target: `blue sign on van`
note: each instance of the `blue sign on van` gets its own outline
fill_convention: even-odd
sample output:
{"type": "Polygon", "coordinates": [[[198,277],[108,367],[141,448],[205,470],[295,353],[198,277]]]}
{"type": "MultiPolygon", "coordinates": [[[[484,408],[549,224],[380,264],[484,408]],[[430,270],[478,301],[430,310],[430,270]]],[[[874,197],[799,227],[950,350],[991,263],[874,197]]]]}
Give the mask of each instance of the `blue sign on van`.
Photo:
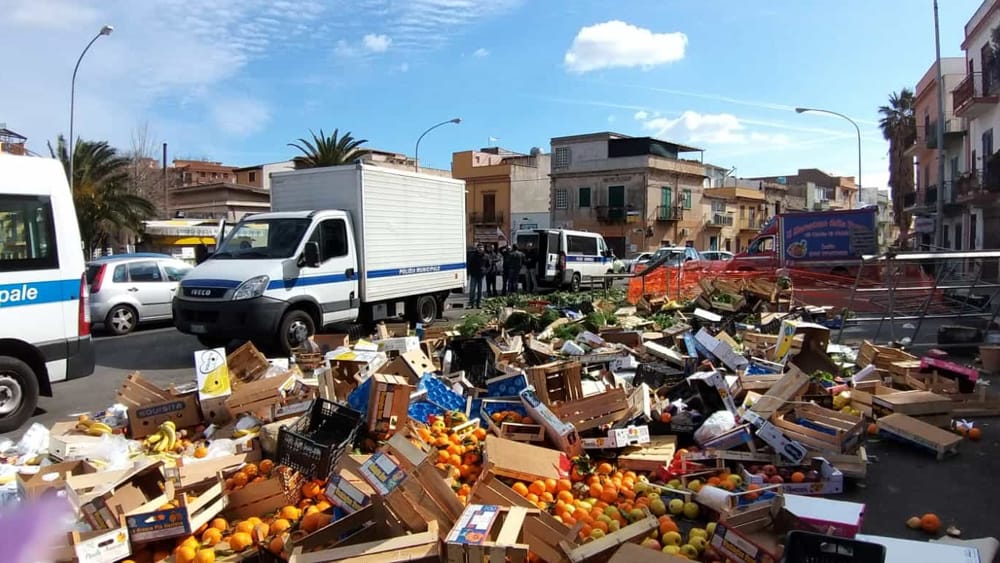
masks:
{"type": "Polygon", "coordinates": [[[18,306],[52,303],[78,299],[81,279],[71,279],[69,280],[56,280],[7,284],[0,285],[0,308],[8,308],[18,306]]]}

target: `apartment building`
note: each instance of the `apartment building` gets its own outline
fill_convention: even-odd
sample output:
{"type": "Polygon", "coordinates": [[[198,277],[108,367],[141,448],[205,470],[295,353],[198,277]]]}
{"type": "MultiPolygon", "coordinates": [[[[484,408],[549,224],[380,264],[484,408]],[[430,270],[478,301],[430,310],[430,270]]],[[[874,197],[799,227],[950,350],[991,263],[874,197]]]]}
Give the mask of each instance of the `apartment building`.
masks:
{"type": "MultiPolygon", "coordinates": [[[[718,203],[713,203],[711,216],[706,222],[706,230],[720,229],[723,250],[741,252],[745,250],[750,242],[759,232],[762,225],[766,220],[766,204],[765,195],[762,189],[732,186],[704,189],[704,196],[718,203]]],[[[709,249],[711,244],[715,241],[709,240],[709,249]]]]}
{"type": "Polygon", "coordinates": [[[649,137],[635,137],[609,132],[551,138],[551,226],[599,232],[619,257],[669,244],[707,248],[711,235],[704,229],[706,221],[703,199],[706,166],[699,160],[681,158],[682,154],[703,153],[702,149],[649,137]]]}
{"type": "Polygon", "coordinates": [[[0,124],[0,152],[17,155],[22,155],[26,154],[26,144],[27,138],[7,128],[5,124],[0,124]]]}
{"type": "MultiPolygon", "coordinates": [[[[909,217],[933,217],[936,213],[938,196],[942,198],[944,213],[943,223],[949,242],[956,230],[961,233],[965,222],[963,206],[959,204],[956,189],[958,180],[967,169],[966,161],[967,129],[964,117],[953,113],[954,102],[952,92],[964,80],[966,64],[963,57],[951,57],[941,59],[945,99],[945,113],[943,117],[939,115],[937,99],[938,85],[936,63],[932,63],[918,83],[915,92],[914,114],[917,127],[916,141],[906,150],[906,155],[914,159],[915,173],[915,192],[897,195],[902,198],[902,209],[909,217]],[[943,151],[945,165],[944,178],[939,177],[937,135],[937,127],[943,127],[943,151]]],[[[922,222],[930,228],[923,232],[915,233],[919,244],[931,244],[933,240],[933,222],[922,222]]]]}
{"type": "Polygon", "coordinates": [[[519,229],[548,228],[550,223],[549,208],[550,189],[549,178],[551,157],[535,147],[528,154],[517,153],[496,146],[473,151],[454,152],[452,157],[451,176],[466,181],[467,244],[486,243],[506,243],[510,238],[511,233],[519,229]]]}
{"type": "Polygon", "coordinates": [[[954,182],[950,200],[946,198],[945,216],[943,220],[943,247],[955,249],[969,249],[1000,248],[1000,229],[983,228],[988,225],[996,225],[1000,219],[1000,158],[994,144],[994,131],[1000,132],[1000,62],[995,53],[991,35],[1000,27],[1000,0],[985,0],[965,25],[962,47],[964,51],[964,77],[951,91],[951,111],[965,122],[966,134],[962,149],[964,153],[959,160],[959,173],[954,182]]]}
{"type": "Polygon", "coordinates": [[[270,174],[277,172],[289,171],[295,169],[293,160],[254,165],[235,169],[236,178],[235,182],[241,185],[255,187],[270,191],[271,183],[270,174]]]}
{"type": "Polygon", "coordinates": [[[771,190],[777,190],[776,186],[787,186],[786,193],[790,200],[786,209],[778,209],[777,212],[796,208],[801,206],[805,210],[849,209],[857,207],[858,188],[854,176],[836,176],[815,168],[800,169],[793,175],[746,178],[746,180],[762,182],[766,185],[772,183],[771,190]]]}
{"type": "Polygon", "coordinates": [[[876,187],[862,187],[860,194],[860,203],[865,206],[876,206],[878,210],[876,222],[877,228],[877,238],[880,250],[884,250],[895,243],[898,238],[898,230],[894,222],[890,194],[888,190],[883,190],[876,187]]]}

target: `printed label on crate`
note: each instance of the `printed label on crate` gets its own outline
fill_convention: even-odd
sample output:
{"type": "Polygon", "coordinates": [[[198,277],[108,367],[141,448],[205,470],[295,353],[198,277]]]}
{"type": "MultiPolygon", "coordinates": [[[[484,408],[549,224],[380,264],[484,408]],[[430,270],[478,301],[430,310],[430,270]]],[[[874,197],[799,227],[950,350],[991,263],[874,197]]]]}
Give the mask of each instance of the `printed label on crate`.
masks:
{"type": "Polygon", "coordinates": [[[274,405],[272,409],[272,418],[282,418],[306,412],[311,406],[312,402],[308,400],[288,405],[274,405]]]}
{"type": "Polygon", "coordinates": [[[406,476],[406,474],[391,458],[383,453],[379,452],[373,455],[360,466],[360,471],[361,475],[368,483],[372,485],[380,495],[385,495],[399,485],[406,476]]]}
{"type": "Polygon", "coordinates": [[[135,412],[137,418],[145,418],[173,413],[183,411],[186,407],[188,403],[182,400],[154,405],[150,407],[137,408],[135,412]]]}
{"type": "Polygon", "coordinates": [[[760,563],[766,560],[763,556],[762,552],[757,546],[738,535],[724,525],[720,524],[712,538],[711,545],[719,552],[727,557],[739,562],[752,563],[760,563]]]}
{"type": "Polygon", "coordinates": [[[499,507],[492,505],[469,505],[462,514],[449,534],[446,540],[447,543],[455,543],[467,545],[482,545],[489,537],[489,531],[497,517],[499,512],[499,507]]]}
{"type": "Polygon", "coordinates": [[[229,396],[231,392],[230,378],[226,361],[225,347],[206,350],[199,350],[194,352],[196,377],[199,393],[199,399],[208,399],[229,396]]]}
{"type": "Polygon", "coordinates": [[[130,516],[126,519],[132,542],[143,542],[189,534],[191,533],[185,509],[181,508],[175,508],[130,516]]]}
{"type": "Polygon", "coordinates": [[[120,528],[81,542],[73,548],[79,563],[100,563],[125,559],[131,554],[131,546],[126,529],[120,528]]]}
{"type": "Polygon", "coordinates": [[[326,497],[335,505],[340,507],[346,511],[352,513],[357,511],[369,504],[370,500],[358,487],[338,475],[330,476],[330,480],[325,493],[326,497]]]}

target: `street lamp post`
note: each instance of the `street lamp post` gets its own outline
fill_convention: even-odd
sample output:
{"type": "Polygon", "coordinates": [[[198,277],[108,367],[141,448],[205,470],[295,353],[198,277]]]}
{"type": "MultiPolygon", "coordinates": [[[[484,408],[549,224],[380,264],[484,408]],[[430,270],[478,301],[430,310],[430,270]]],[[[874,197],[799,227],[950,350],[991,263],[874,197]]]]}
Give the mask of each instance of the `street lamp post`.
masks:
{"type": "Polygon", "coordinates": [[[82,51],[75,65],[71,82],[71,95],[70,112],[69,135],[68,157],[69,161],[69,179],[71,192],[74,186],[74,121],[75,99],[75,81],[79,67],[83,58],[93,44],[102,36],[108,36],[113,32],[114,28],[109,25],[105,25],[99,31],[90,41],[82,51]]]}
{"type": "Polygon", "coordinates": [[[858,158],[858,167],[857,180],[856,184],[858,189],[858,202],[861,202],[861,179],[862,157],[862,145],[860,128],[854,120],[843,114],[834,111],[822,109],[812,108],[796,107],[795,110],[799,114],[807,112],[825,113],[837,116],[846,120],[852,124],[856,130],[857,134],[858,158]]]}
{"type": "Polygon", "coordinates": [[[419,172],[419,149],[420,143],[424,136],[433,130],[439,127],[450,123],[457,124],[461,124],[461,118],[455,118],[435,124],[422,133],[417,139],[415,149],[415,172],[419,172]]]}

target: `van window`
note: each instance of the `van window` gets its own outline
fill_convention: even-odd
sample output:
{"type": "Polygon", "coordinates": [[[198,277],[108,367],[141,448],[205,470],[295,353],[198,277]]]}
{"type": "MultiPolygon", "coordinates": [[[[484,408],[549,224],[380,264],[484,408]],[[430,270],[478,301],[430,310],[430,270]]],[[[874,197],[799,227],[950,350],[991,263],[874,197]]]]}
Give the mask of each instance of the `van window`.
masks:
{"type": "Polygon", "coordinates": [[[523,250],[529,246],[537,246],[538,237],[538,233],[530,233],[526,234],[521,234],[517,235],[515,243],[519,249],[523,250]]]}
{"type": "Polygon", "coordinates": [[[7,272],[29,270],[54,269],[59,267],[50,198],[46,196],[28,196],[0,195],[0,271],[7,272]]]}
{"type": "Polygon", "coordinates": [[[321,261],[325,261],[331,258],[346,256],[348,254],[346,225],[344,220],[340,219],[329,219],[324,221],[317,226],[310,238],[311,241],[320,243],[320,251],[321,261]]]}
{"type": "Polygon", "coordinates": [[[593,237],[588,237],[573,235],[567,235],[567,253],[573,255],[590,255],[594,256],[598,255],[598,249],[597,238],[593,237]]]}
{"type": "Polygon", "coordinates": [[[143,261],[141,262],[135,262],[128,265],[129,275],[132,282],[158,282],[163,281],[157,263],[152,261],[143,261]]]}

